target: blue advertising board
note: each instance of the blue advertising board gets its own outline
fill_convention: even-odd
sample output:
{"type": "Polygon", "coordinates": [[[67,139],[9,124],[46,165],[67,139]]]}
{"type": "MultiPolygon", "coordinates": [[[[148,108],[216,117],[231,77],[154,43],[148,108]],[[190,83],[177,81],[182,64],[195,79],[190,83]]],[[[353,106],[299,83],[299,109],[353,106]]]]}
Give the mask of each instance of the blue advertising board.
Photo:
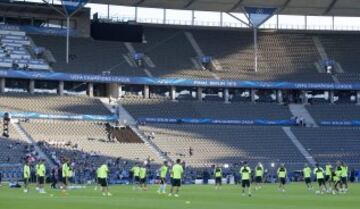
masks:
{"type": "Polygon", "coordinates": [[[130,84],[148,85],[169,86],[178,86],[201,87],[237,88],[270,89],[287,89],[310,90],[360,90],[360,83],[307,83],[285,82],[255,81],[229,80],[192,79],[180,78],[167,78],[145,77],[138,77],[118,76],[106,75],[84,74],[37,71],[29,71],[0,69],[0,77],[9,78],[29,79],[38,80],[68,81],[79,82],[109,83],[130,84]]]}
{"type": "Polygon", "coordinates": [[[320,126],[360,126],[360,120],[336,120],[334,121],[320,121],[320,126]]]}
{"type": "Polygon", "coordinates": [[[141,123],[157,123],[178,124],[203,124],[224,125],[254,125],[275,126],[295,126],[297,121],[293,120],[265,120],[261,119],[249,120],[222,120],[203,118],[156,118],[146,117],[144,118],[137,118],[137,120],[141,123]]]}
{"type": "MultiPolygon", "coordinates": [[[[0,30],[20,31],[26,32],[27,33],[42,34],[47,35],[66,36],[67,31],[66,30],[66,29],[50,27],[39,27],[27,25],[15,25],[3,24],[5,25],[0,24],[0,30]]],[[[75,37],[79,35],[78,31],[73,29],[70,29],[70,36],[71,36],[75,37]]]]}
{"type": "MultiPolygon", "coordinates": [[[[74,120],[93,121],[117,121],[118,117],[115,115],[63,115],[47,114],[32,112],[9,112],[12,118],[18,118],[37,119],[42,119],[61,120],[74,120]]],[[[5,112],[1,111],[0,112],[0,117],[4,117],[3,116],[5,112]]]]}

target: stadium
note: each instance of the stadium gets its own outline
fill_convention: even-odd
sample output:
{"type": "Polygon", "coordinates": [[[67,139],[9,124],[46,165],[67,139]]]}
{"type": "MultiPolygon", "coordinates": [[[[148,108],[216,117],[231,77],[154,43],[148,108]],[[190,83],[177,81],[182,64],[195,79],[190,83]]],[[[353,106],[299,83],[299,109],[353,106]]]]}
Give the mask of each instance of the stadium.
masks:
{"type": "Polygon", "coordinates": [[[0,0],[0,208],[13,209],[111,208],[150,209],[253,208],[334,209],[359,207],[360,181],[360,24],[360,1],[351,0],[20,0],[0,0]]]}

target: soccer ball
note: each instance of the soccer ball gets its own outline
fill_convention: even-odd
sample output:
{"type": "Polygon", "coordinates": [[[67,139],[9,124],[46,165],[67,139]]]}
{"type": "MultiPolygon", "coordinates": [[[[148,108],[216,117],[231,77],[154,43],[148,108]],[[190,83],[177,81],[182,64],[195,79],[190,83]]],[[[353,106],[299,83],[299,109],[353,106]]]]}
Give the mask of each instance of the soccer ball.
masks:
{"type": "Polygon", "coordinates": [[[322,192],[319,191],[316,191],[315,194],[318,195],[322,192]]]}

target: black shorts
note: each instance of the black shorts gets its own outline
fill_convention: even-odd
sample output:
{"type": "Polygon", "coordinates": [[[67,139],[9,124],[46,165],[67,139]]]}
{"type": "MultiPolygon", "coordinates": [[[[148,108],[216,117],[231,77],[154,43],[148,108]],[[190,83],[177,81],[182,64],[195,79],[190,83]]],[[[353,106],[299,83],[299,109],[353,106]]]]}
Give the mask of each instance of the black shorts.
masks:
{"type": "Polygon", "coordinates": [[[216,177],[215,179],[215,183],[218,184],[220,184],[221,186],[222,182],[222,178],[220,177],[216,177]]]}
{"type": "Polygon", "coordinates": [[[24,178],[23,180],[25,185],[29,184],[29,178],[24,178]]]}
{"type": "Polygon", "coordinates": [[[285,185],[286,183],[286,178],[279,178],[280,182],[280,184],[285,185]]]}
{"type": "Polygon", "coordinates": [[[146,178],[141,178],[139,182],[141,183],[139,184],[145,184],[146,182],[146,178]]]}
{"type": "Polygon", "coordinates": [[[325,186],[325,179],[319,179],[317,180],[319,185],[320,186],[325,186]]]}
{"type": "Polygon", "coordinates": [[[139,176],[135,176],[134,178],[134,182],[137,183],[141,182],[140,181],[140,177],[139,176]]]}
{"type": "Polygon", "coordinates": [[[329,175],[325,175],[325,181],[327,182],[331,180],[331,176],[329,175]]]}
{"type": "Polygon", "coordinates": [[[311,179],[312,178],[308,177],[304,179],[306,184],[310,184],[311,183],[311,179]]]}
{"type": "Polygon", "coordinates": [[[341,177],[341,183],[346,185],[347,183],[347,177],[341,177]]]}
{"type": "Polygon", "coordinates": [[[242,186],[243,188],[248,187],[250,187],[250,180],[242,180],[242,186]]]}
{"type": "Polygon", "coordinates": [[[39,185],[40,184],[44,184],[45,182],[45,177],[40,177],[39,175],[38,180],[39,185]]]}
{"type": "Polygon", "coordinates": [[[103,187],[107,187],[108,185],[107,179],[105,178],[99,178],[99,184],[103,187]]]}
{"type": "Polygon", "coordinates": [[[256,183],[262,183],[262,177],[260,176],[256,176],[255,179],[256,183]]]}
{"type": "Polygon", "coordinates": [[[165,183],[166,185],[166,178],[160,178],[160,184],[164,185],[165,183]]]}
{"type": "Polygon", "coordinates": [[[172,182],[172,186],[175,187],[180,187],[181,185],[181,179],[173,179],[172,182]]]}
{"type": "Polygon", "coordinates": [[[62,183],[67,186],[68,184],[68,177],[62,177],[62,183]]]}

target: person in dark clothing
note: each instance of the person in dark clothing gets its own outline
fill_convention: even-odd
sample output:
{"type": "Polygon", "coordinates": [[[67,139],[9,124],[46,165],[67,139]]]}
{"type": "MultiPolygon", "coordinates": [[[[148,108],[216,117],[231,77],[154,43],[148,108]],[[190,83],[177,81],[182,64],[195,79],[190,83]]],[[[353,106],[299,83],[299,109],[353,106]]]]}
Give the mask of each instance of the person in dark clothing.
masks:
{"type": "Polygon", "coordinates": [[[356,174],[355,169],[352,169],[350,173],[350,182],[353,183],[355,182],[355,172],[356,174]]]}
{"type": "Polygon", "coordinates": [[[57,172],[56,174],[57,170],[58,169],[54,168],[51,170],[51,179],[52,185],[51,183],[51,188],[56,189],[57,181],[57,172]]]}

